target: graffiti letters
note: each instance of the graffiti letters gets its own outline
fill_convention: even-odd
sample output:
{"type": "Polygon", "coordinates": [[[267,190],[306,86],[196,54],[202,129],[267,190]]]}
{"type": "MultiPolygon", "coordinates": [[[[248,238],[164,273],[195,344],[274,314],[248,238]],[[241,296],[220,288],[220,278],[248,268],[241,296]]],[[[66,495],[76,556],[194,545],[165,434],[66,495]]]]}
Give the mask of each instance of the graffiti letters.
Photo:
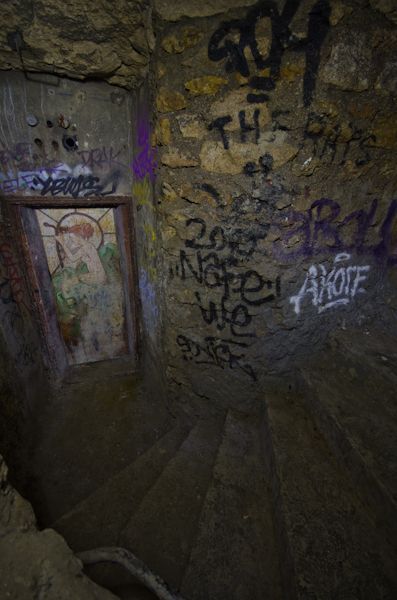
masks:
{"type": "Polygon", "coordinates": [[[62,163],[59,163],[51,167],[39,167],[32,170],[21,171],[14,171],[10,170],[6,173],[0,173],[0,190],[7,194],[14,193],[19,190],[34,189],[35,185],[34,180],[37,178],[46,179],[50,176],[55,177],[63,176],[69,173],[72,170],[62,163]]]}
{"type": "Polygon", "coordinates": [[[213,227],[206,236],[207,227],[204,221],[196,218],[187,220],[186,226],[190,235],[185,241],[185,248],[180,250],[179,263],[176,267],[176,273],[183,281],[192,276],[207,294],[216,294],[217,299],[207,298],[207,306],[200,291],[195,291],[195,297],[203,319],[207,324],[215,324],[219,331],[229,328],[231,335],[245,337],[253,337],[255,333],[245,330],[252,322],[254,308],[273,300],[280,291],[280,282],[269,280],[253,269],[248,269],[241,265],[254,253],[258,239],[251,233],[238,228],[226,233],[220,226],[213,227]],[[185,249],[193,249],[197,252],[193,255],[185,249]],[[227,252],[222,257],[221,252],[227,252]]]}
{"type": "Polygon", "coordinates": [[[379,201],[375,198],[367,209],[361,208],[350,213],[342,219],[341,215],[341,206],[334,200],[323,198],[313,202],[309,209],[305,211],[289,211],[283,219],[271,226],[280,233],[280,239],[273,241],[273,253],[276,259],[289,261],[301,257],[308,257],[324,253],[354,252],[358,254],[370,254],[379,259],[386,259],[389,265],[397,263],[397,248],[392,248],[392,230],[396,223],[397,211],[397,198],[391,201],[377,234],[379,238],[373,243],[367,240],[368,236],[379,218],[377,214],[379,201]]]}
{"type": "Polygon", "coordinates": [[[185,360],[193,361],[197,364],[206,364],[218,366],[223,369],[228,366],[231,369],[239,369],[249,376],[254,381],[256,381],[256,375],[252,367],[244,361],[244,354],[240,351],[248,346],[245,343],[228,339],[223,339],[211,336],[206,336],[203,343],[197,342],[183,335],[178,335],[176,341],[182,352],[185,360]]]}
{"type": "Polygon", "coordinates": [[[43,196],[47,193],[54,195],[69,195],[73,197],[95,195],[105,195],[115,192],[120,179],[122,170],[125,166],[119,160],[122,150],[115,151],[112,147],[100,147],[76,152],[82,162],[71,166],[48,155],[44,150],[44,146],[25,142],[19,142],[13,146],[7,149],[0,150],[0,190],[5,194],[12,194],[22,190],[40,190],[43,196]],[[91,171],[108,171],[107,180],[94,179],[91,171]],[[108,185],[112,185],[112,190],[105,193],[104,188],[108,185]]]}
{"type": "Polygon", "coordinates": [[[303,147],[315,158],[318,158],[322,164],[333,164],[342,166],[355,149],[356,151],[355,162],[356,166],[361,167],[367,164],[370,160],[370,153],[371,145],[376,139],[373,134],[367,134],[361,129],[357,127],[351,122],[341,123],[337,120],[329,117],[329,115],[310,113],[305,127],[303,147]]]}
{"type": "Polygon", "coordinates": [[[284,51],[288,48],[295,50],[304,50],[306,55],[306,65],[304,77],[303,96],[305,106],[309,106],[313,97],[320,58],[320,49],[328,31],[329,25],[330,6],[328,0],[317,0],[308,16],[307,36],[305,40],[298,40],[292,33],[289,27],[300,4],[300,0],[286,0],[284,8],[280,14],[275,0],[265,0],[248,12],[245,18],[237,19],[222,23],[210,38],[208,49],[208,55],[211,60],[216,61],[226,59],[225,67],[227,72],[236,71],[245,77],[249,78],[249,85],[254,91],[248,94],[247,100],[254,103],[267,101],[268,93],[274,89],[280,74],[281,61],[284,51]],[[258,32],[261,26],[261,22],[266,19],[270,20],[271,30],[271,43],[268,53],[265,57],[258,42],[258,32]],[[250,62],[247,58],[249,52],[255,65],[253,72],[250,62]],[[268,74],[263,75],[264,69],[268,70],[268,74]]]}
{"type": "Polygon", "coordinates": [[[98,168],[101,169],[110,168],[115,165],[125,166],[117,160],[121,153],[121,149],[117,151],[114,151],[113,147],[108,148],[102,147],[77,152],[82,161],[82,166],[92,169],[98,168]]]}
{"type": "Polygon", "coordinates": [[[49,195],[54,196],[72,196],[73,198],[95,196],[105,196],[113,194],[117,191],[118,184],[120,177],[120,172],[115,172],[102,180],[98,177],[88,174],[81,174],[77,176],[70,176],[58,178],[50,176],[45,180],[38,176],[34,176],[33,185],[40,190],[41,196],[49,195]]]}
{"type": "Polygon", "coordinates": [[[350,265],[346,266],[341,264],[350,260],[352,255],[346,253],[340,253],[335,257],[332,269],[328,273],[324,265],[312,265],[309,269],[304,282],[298,293],[290,298],[290,303],[293,304],[295,313],[299,315],[301,311],[301,305],[305,298],[309,297],[312,305],[316,307],[319,313],[334,307],[349,304],[354,297],[359,293],[364,293],[365,291],[362,285],[367,279],[367,275],[370,270],[370,265],[365,265],[361,266],[355,265],[350,265]]]}

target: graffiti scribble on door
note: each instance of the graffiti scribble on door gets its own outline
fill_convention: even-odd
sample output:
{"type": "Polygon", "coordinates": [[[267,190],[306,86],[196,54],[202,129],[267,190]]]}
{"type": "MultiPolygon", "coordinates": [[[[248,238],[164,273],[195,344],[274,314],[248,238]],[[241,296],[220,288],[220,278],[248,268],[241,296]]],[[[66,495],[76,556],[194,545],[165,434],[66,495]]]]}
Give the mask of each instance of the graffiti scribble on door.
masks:
{"type": "Polygon", "coordinates": [[[59,326],[66,346],[70,364],[76,364],[97,361],[122,355],[128,351],[126,339],[124,314],[123,285],[120,268],[119,249],[115,225],[113,208],[61,209],[36,209],[36,211],[53,286],[59,326]]]}

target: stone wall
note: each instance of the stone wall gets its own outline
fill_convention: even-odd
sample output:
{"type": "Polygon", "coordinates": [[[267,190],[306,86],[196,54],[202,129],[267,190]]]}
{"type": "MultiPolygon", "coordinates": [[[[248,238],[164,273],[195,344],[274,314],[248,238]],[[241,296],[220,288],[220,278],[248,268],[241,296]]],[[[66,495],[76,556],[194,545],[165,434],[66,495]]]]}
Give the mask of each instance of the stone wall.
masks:
{"type": "Polygon", "coordinates": [[[116,596],[92,582],[83,572],[83,566],[80,560],[75,557],[63,538],[52,529],[38,530],[32,507],[12,486],[7,479],[9,469],[0,454],[0,567],[2,575],[0,582],[0,597],[5,598],[17,598],[21,600],[29,600],[35,597],[50,600],[66,600],[70,598],[85,600],[115,600],[116,596]]]}
{"type": "Polygon", "coordinates": [[[300,2],[273,1],[230,3],[175,3],[157,0],[156,107],[156,139],[159,149],[157,191],[161,239],[167,375],[171,389],[185,398],[193,395],[195,408],[230,404],[245,408],[258,404],[268,376],[291,372],[302,361],[308,361],[334,327],[365,326],[371,319],[395,327],[393,271],[397,258],[397,202],[395,165],[397,144],[395,97],[397,90],[397,40],[396,13],[393,2],[349,0],[304,0],[300,2]]]}
{"type": "MultiPolygon", "coordinates": [[[[395,190],[397,59],[397,15],[393,0],[261,0],[202,0],[198,1],[154,0],[156,51],[149,77],[131,99],[132,117],[125,117],[131,142],[130,171],[119,175],[117,193],[133,195],[143,337],[151,374],[166,373],[171,395],[192,396],[195,407],[233,403],[241,407],[256,406],[268,376],[289,373],[316,350],[334,327],[364,326],[371,320],[394,327],[397,198],[395,190]]],[[[49,94],[70,113],[85,104],[93,115],[92,130],[102,121],[94,99],[88,99],[83,88],[68,98],[69,81],[58,76],[98,78],[132,89],[147,75],[150,50],[155,46],[148,2],[101,2],[96,12],[89,10],[83,29],[80,23],[81,3],[77,1],[60,7],[55,0],[23,11],[23,1],[10,4],[0,46],[0,67],[57,74],[29,73],[25,81],[42,87],[45,111],[52,105],[49,94]]],[[[10,84],[4,88],[3,136],[11,146],[22,124],[12,120],[23,112],[24,94],[13,95],[10,84]]],[[[39,137],[37,124],[30,125],[29,143],[44,142],[33,154],[35,170],[45,168],[40,159],[58,157],[60,145],[51,147],[54,130],[44,120],[39,137]]],[[[38,194],[29,185],[31,172],[9,178],[7,170],[1,180],[3,193],[38,194]]],[[[73,157],[85,153],[84,160],[111,162],[115,157],[91,155],[92,141],[86,138],[73,157]]],[[[24,147],[5,148],[3,160],[23,158],[24,147]]],[[[123,91],[113,87],[110,96],[116,107],[123,101],[123,91]]],[[[75,125],[58,119],[63,110],[48,119],[56,128],[75,125]]]]}
{"type": "Polygon", "coordinates": [[[150,54],[155,42],[152,29],[150,3],[137,0],[102,0],[94,5],[85,4],[78,0],[63,2],[59,0],[14,0],[3,3],[1,16],[2,24],[0,35],[0,69],[55,74],[80,79],[104,79],[113,84],[131,89],[141,83],[147,73],[150,54]]]}
{"type": "Polygon", "coordinates": [[[45,395],[44,374],[44,367],[40,350],[41,346],[38,327],[32,315],[32,301],[27,287],[20,255],[20,249],[16,248],[11,235],[11,225],[7,208],[2,200],[0,207],[0,450],[6,458],[10,467],[14,468],[20,460],[23,453],[28,451],[29,444],[27,422],[36,401],[45,395]]]}

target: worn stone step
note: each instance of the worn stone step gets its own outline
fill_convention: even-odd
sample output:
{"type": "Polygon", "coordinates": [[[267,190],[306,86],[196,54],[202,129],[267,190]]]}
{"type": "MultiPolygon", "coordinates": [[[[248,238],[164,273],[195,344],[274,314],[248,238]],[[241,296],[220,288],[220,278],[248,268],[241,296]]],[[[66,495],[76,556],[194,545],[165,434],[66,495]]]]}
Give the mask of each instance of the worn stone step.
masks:
{"type": "Polygon", "coordinates": [[[363,357],[376,360],[377,364],[391,364],[396,374],[397,362],[397,349],[395,341],[395,336],[390,332],[383,330],[376,326],[366,326],[365,328],[355,329],[339,329],[334,332],[331,339],[331,343],[335,349],[339,349],[344,348],[350,354],[355,356],[360,359],[363,357]]]}
{"type": "Polygon", "coordinates": [[[306,388],[305,397],[307,406],[336,456],[344,462],[361,493],[363,499],[368,502],[385,534],[397,545],[397,447],[396,443],[397,425],[397,364],[393,359],[392,350],[382,335],[382,346],[375,336],[373,342],[364,332],[357,332],[351,337],[345,332],[339,332],[331,348],[321,353],[314,364],[303,370],[306,388]]]}
{"type": "Polygon", "coordinates": [[[120,533],[141,501],[144,496],[161,474],[167,464],[177,452],[181,444],[188,434],[192,426],[187,423],[181,423],[168,432],[149,449],[132,463],[111,478],[90,496],[82,501],[68,513],[54,523],[52,527],[65,537],[70,547],[76,552],[106,546],[114,546],[119,544],[120,533]]]}
{"type": "Polygon", "coordinates": [[[142,389],[132,377],[113,378],[97,383],[94,376],[86,382],[66,385],[59,391],[59,395],[44,412],[37,429],[38,444],[33,457],[31,469],[32,479],[30,498],[38,514],[39,521],[42,526],[48,526],[70,510],[78,503],[91,494],[111,477],[120,471],[148,449],[167,431],[173,426],[174,419],[168,414],[162,404],[146,398],[142,389]]]}
{"type": "Polygon", "coordinates": [[[267,396],[267,439],[271,440],[270,451],[274,501],[278,517],[285,585],[284,598],[304,599],[343,600],[357,598],[364,600],[391,600],[396,597],[397,587],[396,556],[376,527],[368,512],[355,493],[348,471],[339,465],[322,436],[318,432],[302,405],[300,396],[274,393],[267,396]]]}
{"type": "Polygon", "coordinates": [[[129,549],[148,565],[150,569],[159,575],[175,590],[179,587],[197,531],[198,522],[203,502],[211,479],[213,466],[220,441],[224,418],[212,419],[214,420],[199,421],[181,446],[175,457],[170,461],[153,487],[149,491],[121,535],[120,544],[129,549]]]}
{"type": "Polygon", "coordinates": [[[280,570],[274,530],[272,500],[263,462],[258,420],[229,411],[227,417],[222,440],[214,468],[212,481],[207,493],[200,520],[199,531],[181,587],[181,595],[191,600],[281,600],[280,570]]]}

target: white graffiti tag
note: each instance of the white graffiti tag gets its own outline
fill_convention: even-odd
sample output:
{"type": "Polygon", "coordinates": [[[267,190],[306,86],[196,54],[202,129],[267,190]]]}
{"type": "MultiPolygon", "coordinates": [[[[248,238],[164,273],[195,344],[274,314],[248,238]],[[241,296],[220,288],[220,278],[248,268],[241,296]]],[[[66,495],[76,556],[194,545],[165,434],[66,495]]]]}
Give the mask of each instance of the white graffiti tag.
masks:
{"type": "Polygon", "coordinates": [[[330,308],[341,305],[347,305],[359,293],[364,293],[365,291],[361,285],[367,279],[367,275],[370,269],[370,265],[360,266],[354,265],[344,266],[339,264],[351,259],[351,255],[347,253],[341,253],[335,256],[333,267],[328,274],[325,266],[321,264],[317,265],[312,265],[309,269],[304,282],[298,294],[290,297],[290,303],[294,305],[294,312],[299,315],[301,310],[301,304],[305,296],[311,296],[311,301],[312,305],[318,308],[318,314],[330,308]]]}

